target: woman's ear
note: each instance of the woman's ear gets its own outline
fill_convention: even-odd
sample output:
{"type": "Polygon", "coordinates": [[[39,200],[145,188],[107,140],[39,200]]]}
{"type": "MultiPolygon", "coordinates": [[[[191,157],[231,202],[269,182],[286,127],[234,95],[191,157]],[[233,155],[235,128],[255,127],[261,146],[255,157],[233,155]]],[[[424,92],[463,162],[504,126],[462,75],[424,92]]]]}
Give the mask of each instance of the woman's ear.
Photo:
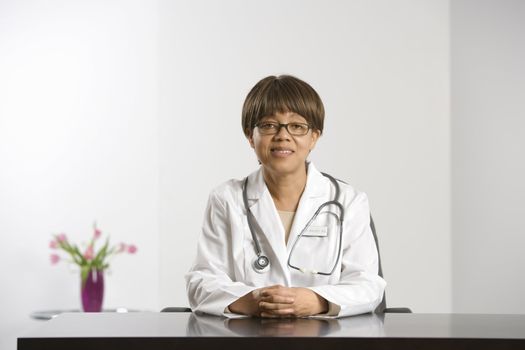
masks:
{"type": "Polygon", "coordinates": [[[245,134],[247,139],[249,142],[249,143],[252,148],[256,148],[255,147],[253,139],[253,130],[246,130],[245,134]]]}
{"type": "Polygon", "coordinates": [[[319,130],[313,130],[311,134],[310,152],[311,151],[314,149],[317,142],[317,141],[321,135],[321,134],[319,130]]]}

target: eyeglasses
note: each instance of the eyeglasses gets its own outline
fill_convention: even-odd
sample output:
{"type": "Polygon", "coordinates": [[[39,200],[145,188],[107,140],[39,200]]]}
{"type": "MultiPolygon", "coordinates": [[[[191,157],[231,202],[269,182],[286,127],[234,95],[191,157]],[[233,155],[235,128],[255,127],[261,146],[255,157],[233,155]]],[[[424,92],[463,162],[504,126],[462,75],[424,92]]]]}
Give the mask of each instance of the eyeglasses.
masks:
{"type": "Polygon", "coordinates": [[[300,123],[294,122],[285,124],[274,122],[260,122],[255,125],[259,130],[262,135],[273,135],[279,133],[281,128],[284,127],[289,134],[295,136],[303,136],[307,134],[311,127],[309,124],[304,123],[300,123]]]}

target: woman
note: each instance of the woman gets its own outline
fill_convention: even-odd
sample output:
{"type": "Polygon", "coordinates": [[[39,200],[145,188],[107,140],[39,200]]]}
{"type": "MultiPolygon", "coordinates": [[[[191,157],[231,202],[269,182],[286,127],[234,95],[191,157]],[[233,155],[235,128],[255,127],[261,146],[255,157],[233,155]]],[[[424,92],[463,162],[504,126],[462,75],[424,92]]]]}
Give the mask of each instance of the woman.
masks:
{"type": "Polygon", "coordinates": [[[324,109],[321,99],[312,87],[300,79],[285,75],[267,77],[258,82],[249,93],[243,106],[242,117],[243,130],[260,163],[260,168],[243,180],[231,180],[213,190],[209,198],[195,263],[186,276],[188,297],[193,310],[223,316],[247,315],[263,317],[347,316],[373,311],[381,301],[386,283],[378,274],[378,255],[371,229],[367,196],[348,185],[319,172],[307,158],[323,131],[324,109]]]}

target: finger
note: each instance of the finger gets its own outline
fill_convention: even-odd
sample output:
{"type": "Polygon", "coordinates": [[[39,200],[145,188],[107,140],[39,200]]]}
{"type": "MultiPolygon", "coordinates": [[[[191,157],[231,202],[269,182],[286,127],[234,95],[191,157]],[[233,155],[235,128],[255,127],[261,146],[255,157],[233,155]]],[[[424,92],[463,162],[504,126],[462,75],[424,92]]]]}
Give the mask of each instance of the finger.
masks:
{"type": "Polygon", "coordinates": [[[267,304],[260,305],[259,310],[260,313],[269,313],[277,315],[288,315],[290,314],[295,315],[296,311],[295,308],[291,307],[290,308],[290,304],[277,304],[265,303],[267,304]]]}
{"type": "Polygon", "coordinates": [[[273,294],[278,293],[279,290],[283,288],[284,287],[280,286],[276,285],[278,286],[272,286],[260,289],[260,294],[263,295],[273,294]]]}
{"type": "Polygon", "coordinates": [[[293,309],[291,306],[291,304],[285,303],[274,303],[261,301],[258,305],[260,310],[266,310],[264,311],[270,310],[289,309],[293,309]]]}
{"type": "Polygon", "coordinates": [[[281,287],[277,288],[265,288],[261,291],[260,295],[261,297],[265,297],[275,295],[279,295],[284,296],[291,297],[295,296],[295,292],[290,288],[284,287],[281,287]]]}
{"type": "Polygon", "coordinates": [[[262,288],[261,289],[261,290],[272,289],[286,288],[286,287],[280,284],[275,284],[270,286],[262,288]]]}
{"type": "Polygon", "coordinates": [[[260,302],[261,301],[272,303],[291,304],[295,302],[295,298],[290,296],[276,295],[271,295],[267,296],[264,296],[260,298],[260,302]]]}

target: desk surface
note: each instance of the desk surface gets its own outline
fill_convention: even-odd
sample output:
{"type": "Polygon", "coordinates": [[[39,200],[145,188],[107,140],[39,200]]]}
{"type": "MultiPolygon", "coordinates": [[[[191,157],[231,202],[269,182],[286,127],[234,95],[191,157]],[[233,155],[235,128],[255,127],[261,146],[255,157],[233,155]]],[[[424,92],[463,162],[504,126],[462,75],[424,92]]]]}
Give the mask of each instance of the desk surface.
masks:
{"type": "Polygon", "coordinates": [[[339,319],[296,319],[278,320],[251,318],[231,319],[187,313],[164,313],[143,312],[126,314],[104,313],[66,313],[46,322],[39,328],[18,339],[18,350],[49,348],[58,349],[108,348],[117,347],[158,349],[182,347],[201,348],[213,346],[217,347],[263,349],[279,346],[305,349],[329,346],[333,348],[364,345],[369,349],[389,347],[393,349],[434,348],[462,349],[474,346],[478,349],[525,349],[525,315],[443,314],[387,314],[380,316],[369,314],[339,319]]]}

